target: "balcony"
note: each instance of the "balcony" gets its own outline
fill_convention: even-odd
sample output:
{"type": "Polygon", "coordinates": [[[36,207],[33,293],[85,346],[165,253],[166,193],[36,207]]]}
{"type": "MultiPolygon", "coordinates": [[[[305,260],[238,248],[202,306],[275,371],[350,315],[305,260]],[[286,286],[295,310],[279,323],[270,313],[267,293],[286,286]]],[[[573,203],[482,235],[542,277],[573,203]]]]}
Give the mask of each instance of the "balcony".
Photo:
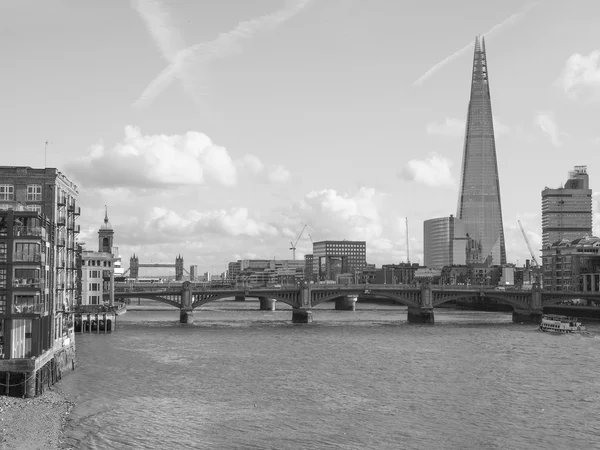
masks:
{"type": "Polygon", "coordinates": [[[45,280],[40,278],[15,278],[13,281],[13,288],[19,289],[23,288],[28,289],[45,289],[45,280]]]}
{"type": "Polygon", "coordinates": [[[45,263],[45,254],[41,253],[18,252],[13,253],[13,262],[30,262],[45,263]]]}
{"type": "Polygon", "coordinates": [[[57,205],[60,206],[65,206],[67,201],[67,200],[66,196],[62,195],[58,195],[57,200],[57,205]]]}
{"type": "Polygon", "coordinates": [[[19,303],[13,305],[13,314],[39,314],[44,315],[47,310],[46,304],[42,303],[33,304],[31,303],[19,303]]]}
{"type": "Polygon", "coordinates": [[[80,216],[81,212],[81,208],[78,206],[76,207],[74,207],[73,212],[75,216],[80,216]]]}
{"type": "Polygon", "coordinates": [[[62,269],[66,268],[65,267],[65,259],[58,259],[56,263],[57,268],[62,269]]]}
{"type": "Polygon", "coordinates": [[[65,284],[63,281],[62,283],[58,283],[57,282],[56,287],[58,290],[62,290],[65,289],[65,284]]]}
{"type": "Polygon", "coordinates": [[[66,243],[65,238],[57,238],[56,243],[57,246],[60,247],[65,247],[66,243]]]}
{"type": "Polygon", "coordinates": [[[75,234],[76,232],[77,234],[80,233],[80,225],[78,224],[76,225],[75,225],[73,230],[75,234]]]}
{"type": "Polygon", "coordinates": [[[56,225],[64,227],[66,223],[66,218],[64,214],[59,214],[56,219],[56,225]]]}
{"type": "Polygon", "coordinates": [[[13,226],[13,237],[39,237],[46,240],[47,233],[45,228],[39,227],[31,227],[21,226],[15,225],[17,226],[13,226]]]}

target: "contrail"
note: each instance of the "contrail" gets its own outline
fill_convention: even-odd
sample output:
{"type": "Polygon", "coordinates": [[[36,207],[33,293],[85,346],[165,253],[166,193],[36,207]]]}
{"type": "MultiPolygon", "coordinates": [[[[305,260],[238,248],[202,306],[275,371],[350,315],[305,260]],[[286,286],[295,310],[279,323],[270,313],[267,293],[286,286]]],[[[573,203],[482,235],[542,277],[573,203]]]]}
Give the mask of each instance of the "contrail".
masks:
{"type": "MultiPolygon", "coordinates": [[[[466,52],[473,48],[473,42],[466,45],[441,61],[436,64],[432,67],[420,77],[411,84],[414,86],[419,86],[441,68],[466,52]]],[[[486,37],[490,37],[506,26],[514,24],[530,10],[542,2],[538,1],[528,5],[521,10],[511,15],[501,22],[491,27],[488,31],[483,34],[486,37]]]]}
{"type": "Polygon", "coordinates": [[[169,64],[147,87],[133,106],[139,108],[150,104],[175,78],[179,78],[187,92],[191,94],[197,94],[192,78],[187,73],[187,67],[192,61],[205,64],[213,60],[233,55],[242,51],[241,41],[251,38],[258,33],[271,30],[292,18],[315,0],[298,0],[278,11],[256,18],[241,22],[234,28],[226,33],[222,33],[214,40],[184,48],[179,34],[175,28],[170,25],[168,15],[156,0],[135,0],[134,7],[143,18],[150,33],[156,41],[159,48],[169,64]]]}

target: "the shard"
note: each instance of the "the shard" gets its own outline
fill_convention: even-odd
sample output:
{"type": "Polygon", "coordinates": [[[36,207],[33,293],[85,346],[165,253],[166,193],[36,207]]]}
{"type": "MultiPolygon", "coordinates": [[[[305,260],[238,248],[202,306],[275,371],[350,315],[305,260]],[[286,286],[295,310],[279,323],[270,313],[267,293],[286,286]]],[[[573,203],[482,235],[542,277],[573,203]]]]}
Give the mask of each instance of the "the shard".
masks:
{"type": "Polygon", "coordinates": [[[486,263],[490,265],[506,265],[506,256],[501,205],[499,179],[496,153],[485,44],[484,39],[476,38],[475,43],[471,91],[466,124],[457,217],[463,221],[467,232],[472,239],[469,255],[469,263],[486,263]]]}

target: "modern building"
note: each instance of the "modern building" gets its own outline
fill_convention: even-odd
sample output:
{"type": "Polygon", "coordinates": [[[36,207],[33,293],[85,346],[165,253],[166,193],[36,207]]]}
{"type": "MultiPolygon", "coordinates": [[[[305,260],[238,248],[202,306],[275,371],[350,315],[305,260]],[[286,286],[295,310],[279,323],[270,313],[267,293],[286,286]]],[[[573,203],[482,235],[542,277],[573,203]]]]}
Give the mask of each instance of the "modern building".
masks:
{"type": "MultiPolygon", "coordinates": [[[[471,241],[466,232],[466,228],[463,221],[451,215],[448,217],[444,217],[431,219],[424,221],[424,267],[440,269],[446,266],[459,265],[466,265],[472,252],[470,246],[471,241]]],[[[477,256],[480,252],[473,252],[477,256]]]]}
{"type": "Polygon", "coordinates": [[[318,277],[318,281],[324,281],[329,280],[336,281],[339,274],[360,274],[367,267],[366,258],[366,241],[343,241],[321,241],[313,243],[313,269],[317,271],[318,277]]]}
{"type": "Polygon", "coordinates": [[[592,191],[589,187],[589,179],[586,166],[575,166],[573,170],[569,172],[569,178],[563,187],[557,189],[545,188],[542,192],[542,244],[544,248],[551,244],[564,239],[571,241],[592,234],[592,191]]]}
{"type": "Polygon", "coordinates": [[[76,185],[55,168],[36,169],[22,166],[15,167],[1,166],[0,171],[0,379],[3,384],[10,378],[10,385],[23,391],[11,393],[31,397],[41,392],[42,380],[52,370],[66,371],[74,364],[75,350],[73,306],[78,295],[77,245],[75,239],[80,227],[75,223],[81,209],[77,206],[78,189],[76,185]]]}
{"type": "Polygon", "coordinates": [[[98,251],[93,251],[83,250],[81,254],[82,290],[81,301],[81,305],[103,305],[107,300],[110,306],[114,305],[115,260],[118,249],[113,246],[114,231],[109,221],[107,212],[106,210],[104,220],[98,232],[98,251]]]}
{"type": "Polygon", "coordinates": [[[506,265],[506,256],[501,205],[499,180],[491,103],[487,61],[484,38],[476,38],[475,45],[470,99],[468,108],[459,193],[457,217],[464,222],[466,231],[476,244],[475,248],[480,248],[480,253],[471,255],[474,261],[480,263],[487,261],[493,265],[506,265]]]}
{"type": "Polygon", "coordinates": [[[198,265],[190,265],[189,280],[189,281],[194,282],[199,278],[199,276],[198,265]]]}
{"type": "Polygon", "coordinates": [[[562,291],[583,291],[600,292],[600,238],[591,236],[571,240],[565,239],[544,246],[542,250],[543,272],[543,283],[544,289],[562,291]]]}

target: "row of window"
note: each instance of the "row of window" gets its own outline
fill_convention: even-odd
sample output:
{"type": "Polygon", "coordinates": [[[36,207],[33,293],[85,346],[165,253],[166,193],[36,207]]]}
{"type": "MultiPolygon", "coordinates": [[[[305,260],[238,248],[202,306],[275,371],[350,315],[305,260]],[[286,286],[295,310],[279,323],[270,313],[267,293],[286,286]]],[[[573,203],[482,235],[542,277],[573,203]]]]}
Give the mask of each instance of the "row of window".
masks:
{"type": "Polygon", "coordinates": [[[111,267],[111,261],[101,260],[95,260],[92,259],[88,260],[82,260],[82,266],[98,266],[111,267]]]}
{"type": "MultiPolygon", "coordinates": [[[[42,185],[27,185],[27,201],[42,201],[42,185]]],[[[14,201],[14,185],[6,184],[0,184],[0,200],[10,201],[14,201]]]]}

